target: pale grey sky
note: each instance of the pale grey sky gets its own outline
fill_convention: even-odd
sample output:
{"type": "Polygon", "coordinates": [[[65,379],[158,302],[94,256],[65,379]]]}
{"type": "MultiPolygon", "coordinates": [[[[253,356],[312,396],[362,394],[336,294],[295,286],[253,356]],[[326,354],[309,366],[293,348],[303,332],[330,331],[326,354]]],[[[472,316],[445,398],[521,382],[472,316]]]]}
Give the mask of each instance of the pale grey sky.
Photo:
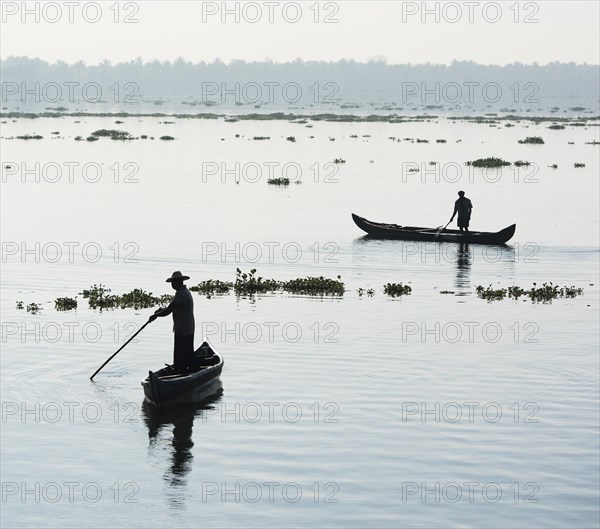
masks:
{"type": "Polygon", "coordinates": [[[345,58],[363,61],[382,56],[390,63],[449,63],[455,60],[471,60],[485,64],[569,62],[600,64],[599,22],[600,10],[598,1],[503,1],[413,2],[368,0],[287,2],[283,0],[248,2],[152,1],[119,2],[117,10],[115,1],[29,2],[2,0],[2,29],[0,39],[2,59],[11,55],[37,57],[53,62],[60,59],[70,63],[80,60],[94,64],[106,59],[115,63],[140,57],[144,60],[171,60],[181,56],[193,62],[231,59],[288,61],[298,58],[305,60],[336,60],[345,58]]]}

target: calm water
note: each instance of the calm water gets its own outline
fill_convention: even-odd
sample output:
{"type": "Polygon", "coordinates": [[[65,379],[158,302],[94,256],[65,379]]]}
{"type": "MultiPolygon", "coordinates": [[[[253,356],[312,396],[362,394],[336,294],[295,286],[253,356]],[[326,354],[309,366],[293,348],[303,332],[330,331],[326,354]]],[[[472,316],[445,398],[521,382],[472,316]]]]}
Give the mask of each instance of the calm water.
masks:
{"type": "Polygon", "coordinates": [[[35,132],[45,137],[39,141],[3,140],[2,227],[2,516],[3,527],[125,527],[142,521],[150,527],[350,527],[597,527],[599,465],[598,378],[598,145],[598,129],[578,127],[560,131],[518,123],[512,128],[460,123],[361,124],[258,122],[184,121],[130,117],[117,126],[108,118],[67,118],[11,121],[3,126],[3,138],[35,132]],[[207,279],[234,280],[236,267],[280,279],[309,275],[342,276],[348,290],[342,299],[273,295],[250,299],[194,297],[198,343],[202,330],[225,358],[221,396],[203,407],[159,415],[143,408],[140,382],[148,372],[171,360],[170,322],[163,318],[148,327],[91,382],[88,376],[144,322],[152,310],[91,311],[80,295],[77,311],[57,312],[53,300],[102,282],[118,294],[139,287],[157,294],[169,293],[165,279],[177,268],[192,277],[191,284],[207,279]],[[351,211],[375,220],[434,227],[447,222],[460,187],[474,201],[473,227],[493,231],[517,222],[517,233],[509,246],[486,248],[365,240],[350,218],[351,211]],[[584,296],[545,304],[508,300],[489,303],[476,297],[476,285],[524,286],[547,281],[584,288],[584,296]],[[529,169],[482,172],[464,167],[465,161],[487,156],[532,162],[529,169]],[[73,142],[99,128],[121,128],[156,140],[73,142]],[[278,178],[285,163],[292,181],[300,170],[302,183],[280,189],[266,184],[270,166],[278,178]],[[393,300],[382,293],[387,282],[411,283],[412,295],[393,300]],[[15,309],[17,301],[42,304],[38,315],[15,309]],[[518,138],[543,135],[545,145],[518,145],[518,138]],[[429,143],[397,142],[390,137],[428,139],[429,143]],[[357,294],[359,288],[374,288],[374,296],[357,294]],[[157,140],[166,133],[178,138],[171,142],[157,140]],[[329,166],[335,157],[347,162],[329,166]]]}

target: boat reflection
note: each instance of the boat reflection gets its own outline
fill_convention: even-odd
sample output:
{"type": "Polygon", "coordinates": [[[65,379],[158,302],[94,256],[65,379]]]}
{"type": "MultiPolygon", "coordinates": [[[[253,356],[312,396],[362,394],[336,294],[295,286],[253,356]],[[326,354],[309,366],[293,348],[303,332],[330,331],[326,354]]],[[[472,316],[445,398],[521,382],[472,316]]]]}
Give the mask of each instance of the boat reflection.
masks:
{"type": "Polygon", "coordinates": [[[185,503],[187,476],[191,470],[193,458],[192,449],[194,445],[192,438],[194,421],[197,417],[201,417],[206,411],[214,409],[213,404],[220,400],[223,392],[221,380],[216,380],[206,393],[206,398],[200,403],[176,406],[171,408],[157,408],[144,401],[142,405],[142,413],[145,425],[148,429],[149,443],[149,450],[154,458],[162,458],[162,454],[170,453],[170,464],[164,475],[164,480],[167,487],[167,497],[171,508],[181,509],[185,508],[185,503]],[[172,426],[172,438],[164,434],[172,426]]]}

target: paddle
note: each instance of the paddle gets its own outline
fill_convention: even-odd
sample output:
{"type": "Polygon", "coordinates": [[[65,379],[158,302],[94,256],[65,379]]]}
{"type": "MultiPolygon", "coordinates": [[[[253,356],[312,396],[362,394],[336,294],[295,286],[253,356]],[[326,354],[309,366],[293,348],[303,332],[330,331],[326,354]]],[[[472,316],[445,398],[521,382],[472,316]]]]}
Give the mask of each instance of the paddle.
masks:
{"type": "Polygon", "coordinates": [[[148,320],[137,332],[112,355],[100,366],[90,378],[90,380],[93,380],[97,373],[101,371],[117,354],[137,336],[150,322],[150,320],[148,320]]]}
{"type": "Polygon", "coordinates": [[[435,238],[439,237],[439,236],[443,230],[444,231],[447,227],[452,221],[452,219],[442,228],[438,229],[437,234],[436,232],[435,238]]]}

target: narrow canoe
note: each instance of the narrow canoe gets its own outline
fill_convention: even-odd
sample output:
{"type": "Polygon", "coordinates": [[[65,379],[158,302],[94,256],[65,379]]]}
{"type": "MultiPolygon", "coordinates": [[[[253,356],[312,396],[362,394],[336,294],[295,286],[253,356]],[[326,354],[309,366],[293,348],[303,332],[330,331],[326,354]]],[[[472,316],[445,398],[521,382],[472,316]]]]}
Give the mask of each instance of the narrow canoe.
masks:
{"type": "Polygon", "coordinates": [[[145,396],[145,401],[156,407],[171,406],[186,403],[200,403],[211,397],[214,393],[214,389],[223,369],[224,362],[222,356],[216,352],[206,340],[195,352],[201,366],[200,370],[187,374],[175,374],[172,366],[167,366],[155,372],[149,371],[148,377],[141,382],[145,396]]]}
{"type": "Polygon", "coordinates": [[[481,244],[490,244],[499,245],[504,244],[513,237],[516,229],[516,223],[498,232],[481,232],[475,231],[463,232],[453,229],[449,229],[443,230],[437,237],[438,229],[432,228],[415,227],[373,222],[366,219],[355,214],[351,214],[356,225],[370,236],[374,238],[407,240],[414,241],[451,242],[481,244]]]}

